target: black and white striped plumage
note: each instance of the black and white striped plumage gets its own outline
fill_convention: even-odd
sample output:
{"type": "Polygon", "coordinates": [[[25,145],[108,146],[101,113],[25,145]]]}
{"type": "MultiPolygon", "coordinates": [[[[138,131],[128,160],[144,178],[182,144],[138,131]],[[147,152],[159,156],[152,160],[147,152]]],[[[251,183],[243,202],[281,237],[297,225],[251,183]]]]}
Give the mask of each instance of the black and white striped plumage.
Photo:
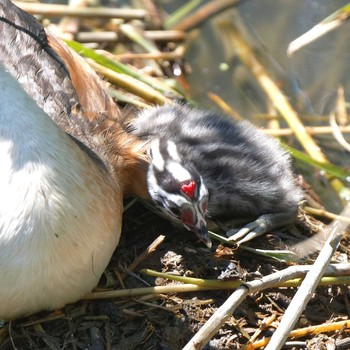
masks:
{"type": "MultiPolygon", "coordinates": [[[[251,231],[259,234],[294,221],[301,196],[301,192],[296,185],[292,174],[290,158],[275,139],[266,135],[248,122],[236,122],[228,117],[219,115],[211,111],[195,109],[180,105],[171,105],[145,110],[132,123],[133,133],[143,139],[152,140],[150,150],[151,164],[149,168],[148,184],[150,195],[157,205],[167,212],[167,195],[174,196],[174,192],[161,186],[169,176],[176,183],[176,168],[169,169],[166,164],[169,158],[178,163],[178,169],[187,169],[195,181],[203,182],[208,192],[208,206],[205,212],[207,192],[203,189],[204,196],[194,199],[201,201],[201,205],[195,204],[203,216],[214,217],[246,218],[256,220],[240,231],[243,235],[251,231]],[[176,155],[171,158],[171,153],[176,155]]],[[[186,206],[193,202],[179,190],[176,194],[185,198],[186,206]]],[[[207,237],[201,225],[201,230],[184,225],[188,228],[207,237]]],[[[175,210],[181,214],[181,206],[175,210]]],[[[177,215],[177,221],[181,221],[181,215],[177,215]]]]}
{"type": "Polygon", "coordinates": [[[200,238],[210,245],[210,241],[206,225],[205,214],[207,208],[208,196],[208,191],[199,172],[193,164],[187,162],[183,162],[175,144],[172,140],[163,138],[156,138],[150,142],[149,155],[151,162],[148,170],[147,179],[147,187],[151,198],[157,207],[165,216],[169,217],[174,221],[183,225],[189,230],[198,233],[200,238]]]}

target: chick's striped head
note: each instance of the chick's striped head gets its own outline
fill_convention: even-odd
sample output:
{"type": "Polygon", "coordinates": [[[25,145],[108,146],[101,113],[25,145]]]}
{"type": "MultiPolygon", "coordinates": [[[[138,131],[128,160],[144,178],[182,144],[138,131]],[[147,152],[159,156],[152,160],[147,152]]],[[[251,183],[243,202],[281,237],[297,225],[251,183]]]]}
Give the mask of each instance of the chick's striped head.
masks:
{"type": "Polygon", "coordinates": [[[205,216],[207,208],[208,198],[208,191],[201,176],[193,165],[182,161],[174,142],[160,138],[152,139],[149,150],[150,163],[147,180],[149,193],[157,208],[170,219],[181,224],[189,230],[197,234],[201,240],[205,242],[209,248],[211,245],[206,224],[205,216]]]}

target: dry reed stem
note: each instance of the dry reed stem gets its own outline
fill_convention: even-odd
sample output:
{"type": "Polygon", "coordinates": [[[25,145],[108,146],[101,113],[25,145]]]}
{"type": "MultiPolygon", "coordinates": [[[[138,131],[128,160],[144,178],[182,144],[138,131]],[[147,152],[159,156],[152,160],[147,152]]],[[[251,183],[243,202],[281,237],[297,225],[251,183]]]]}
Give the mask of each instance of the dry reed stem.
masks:
{"type": "Polygon", "coordinates": [[[144,19],[147,15],[147,11],[140,9],[120,9],[100,7],[88,8],[76,8],[65,5],[58,5],[39,3],[40,4],[17,1],[14,1],[14,4],[30,14],[43,15],[46,17],[51,17],[68,16],[90,18],[118,18],[127,20],[136,19],[144,19]]]}
{"type": "MultiPolygon", "coordinates": [[[[164,286],[149,287],[132,289],[92,292],[84,297],[85,300],[93,300],[110,299],[139,296],[144,295],[155,294],[178,293],[187,292],[237,288],[237,283],[233,282],[222,282],[218,281],[215,286],[213,283],[209,286],[202,283],[202,285],[194,284],[172,284],[164,286]]],[[[299,266],[293,266],[264,277],[262,280],[257,280],[249,282],[245,284],[249,289],[249,293],[254,293],[263,289],[288,286],[293,282],[293,286],[297,283],[295,279],[303,277],[310,269],[311,265],[301,265],[299,266]]],[[[337,277],[350,275],[350,264],[331,264],[327,270],[327,276],[333,276],[337,277]]],[[[327,283],[334,284],[340,284],[344,283],[344,279],[340,279],[340,282],[327,280],[327,283]]]]}
{"type": "Polygon", "coordinates": [[[162,105],[168,103],[170,105],[171,101],[163,95],[144,83],[128,75],[115,72],[97,63],[92,60],[88,59],[89,64],[97,71],[102,74],[111,82],[120,88],[132,93],[154,104],[162,105]]]}
{"type": "MultiPolygon", "coordinates": [[[[297,114],[293,109],[286,96],[281,91],[262,65],[256,57],[254,52],[246,40],[240,34],[240,32],[236,25],[230,22],[222,21],[220,25],[221,28],[235,46],[236,51],[241,60],[253,75],[263,90],[272,102],[276,109],[282,116],[293,131],[298,140],[311,158],[321,163],[327,163],[327,159],[320,148],[309,134],[297,114]]],[[[337,179],[333,179],[329,181],[338,195],[341,195],[345,187],[342,182],[337,179]]]]}
{"type": "Polygon", "coordinates": [[[272,102],[275,107],[281,114],[287,123],[294,132],[299,141],[310,156],[314,159],[320,162],[327,162],[326,158],[317,145],[307,132],[304,126],[290,104],[287,98],[281,91],[262,65],[256,57],[254,52],[246,40],[241,36],[237,27],[233,24],[225,21],[220,26],[229,37],[231,42],[234,44],[236,51],[241,60],[253,75],[261,87],[272,102]]]}
{"type": "Polygon", "coordinates": [[[337,28],[344,23],[345,20],[349,19],[350,13],[350,4],[347,4],[334,13],[333,13],[299,37],[291,42],[288,47],[287,51],[288,55],[292,55],[303,47],[309,44],[323,36],[329,32],[337,28]]]}
{"type": "Polygon", "coordinates": [[[211,1],[201,7],[191,15],[172,27],[172,29],[180,30],[184,31],[188,31],[200,25],[205,21],[206,21],[211,17],[216,15],[223,11],[240,3],[244,0],[217,0],[215,1],[211,1]]]}
{"type": "Polygon", "coordinates": [[[232,107],[227,104],[222,98],[217,95],[213,93],[210,92],[207,94],[209,98],[210,99],[220,107],[224,112],[233,117],[234,120],[241,121],[245,119],[232,107]]]}
{"type": "MultiPolygon", "coordinates": [[[[331,332],[337,331],[345,328],[348,329],[350,328],[350,321],[346,320],[347,321],[343,321],[335,322],[324,324],[302,328],[297,329],[292,331],[288,334],[288,338],[295,339],[307,336],[312,336],[316,335],[320,333],[331,332]]],[[[258,349],[266,346],[269,342],[271,338],[270,337],[254,342],[253,344],[249,344],[241,348],[240,350],[245,350],[258,349]]]]}
{"type": "Polygon", "coordinates": [[[332,133],[334,137],[334,138],[342,148],[348,152],[350,152],[350,144],[349,144],[340,130],[340,126],[337,124],[335,115],[332,113],[329,118],[331,129],[332,127],[332,133]]]}
{"type": "Polygon", "coordinates": [[[193,284],[172,284],[165,286],[147,287],[141,288],[120,290],[116,290],[100,292],[93,292],[89,294],[84,297],[85,300],[94,300],[109,299],[129,297],[133,298],[134,297],[143,295],[154,294],[178,293],[189,292],[194,292],[206,290],[214,290],[218,288],[212,287],[206,287],[200,286],[193,284]]]}
{"type": "Polygon", "coordinates": [[[124,60],[132,60],[137,59],[135,60],[144,59],[165,60],[172,60],[179,59],[183,58],[184,52],[184,48],[181,46],[175,50],[170,52],[148,53],[132,53],[116,54],[115,53],[114,58],[121,61],[124,60]]]}
{"type": "MultiPolygon", "coordinates": [[[[114,31],[106,31],[86,32],[82,31],[76,34],[76,41],[83,43],[98,42],[96,43],[105,42],[115,42],[119,41],[123,42],[128,38],[122,38],[114,31]]],[[[185,33],[181,31],[173,30],[166,30],[162,31],[145,31],[141,34],[148,40],[166,42],[180,42],[185,40],[185,33]]]]}
{"type": "Polygon", "coordinates": [[[141,253],[128,267],[128,268],[130,271],[134,271],[137,266],[143,261],[152,253],[157,249],[159,245],[161,245],[164,241],[165,237],[164,235],[160,235],[141,253]]]}
{"type": "Polygon", "coordinates": [[[327,218],[333,220],[341,220],[350,224],[350,217],[346,217],[341,215],[334,214],[324,209],[313,208],[307,206],[303,208],[307,213],[313,216],[319,216],[327,218]]]}
{"type": "MultiPolygon", "coordinates": [[[[317,127],[311,126],[306,126],[305,128],[306,132],[310,135],[319,135],[332,134],[333,131],[331,126],[321,126],[317,127]]],[[[270,135],[278,137],[279,136],[286,136],[293,135],[294,131],[290,128],[282,128],[277,130],[264,128],[266,129],[261,129],[265,132],[270,135]]],[[[350,133],[350,126],[339,126],[339,131],[343,133],[350,133]]]]}
{"type": "MultiPolygon", "coordinates": [[[[301,277],[310,270],[310,266],[302,266],[292,266],[285,269],[263,277],[260,279],[248,282],[241,286],[225,301],[202,327],[187,344],[182,350],[193,350],[202,349],[208,341],[212,338],[234,311],[247,296],[267,288],[273,288],[293,278],[299,278],[301,277]]],[[[337,271],[337,273],[348,274],[348,268],[350,268],[350,264],[336,264],[327,266],[327,274],[337,271]]]]}
{"type": "MultiPolygon", "coordinates": [[[[301,315],[316,289],[330,262],[341,240],[343,232],[349,224],[341,221],[334,221],[333,223],[326,227],[325,231],[328,238],[313,265],[303,281],[284,314],[278,327],[272,336],[270,341],[266,347],[266,350],[278,350],[282,348],[290,333],[301,315]]],[[[344,209],[344,216],[349,215],[350,211],[350,205],[344,209]]]]}
{"type": "MultiPolygon", "coordinates": [[[[159,245],[163,243],[165,237],[164,235],[160,235],[138,256],[134,259],[134,260],[127,268],[128,271],[134,271],[139,264],[147,258],[150,254],[156,250],[159,245]]],[[[123,281],[127,275],[125,272],[120,273],[116,268],[114,272],[117,277],[118,281],[122,287],[123,288],[125,288],[123,284],[123,281]]]]}

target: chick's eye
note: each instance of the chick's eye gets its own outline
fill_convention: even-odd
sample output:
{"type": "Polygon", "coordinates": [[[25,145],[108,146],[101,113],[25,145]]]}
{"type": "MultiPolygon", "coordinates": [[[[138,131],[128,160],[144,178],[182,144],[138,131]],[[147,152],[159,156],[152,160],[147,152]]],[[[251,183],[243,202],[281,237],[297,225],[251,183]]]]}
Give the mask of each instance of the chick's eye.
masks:
{"type": "Polygon", "coordinates": [[[180,216],[180,209],[177,207],[169,207],[170,210],[174,215],[179,216],[180,216]]]}

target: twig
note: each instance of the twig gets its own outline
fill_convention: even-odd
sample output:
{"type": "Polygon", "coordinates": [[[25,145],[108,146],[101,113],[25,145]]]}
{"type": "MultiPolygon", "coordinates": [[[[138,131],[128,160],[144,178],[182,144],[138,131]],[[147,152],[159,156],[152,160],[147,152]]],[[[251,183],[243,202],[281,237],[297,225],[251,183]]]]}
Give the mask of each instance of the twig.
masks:
{"type": "MultiPolygon", "coordinates": [[[[312,335],[316,335],[320,333],[329,332],[340,330],[346,328],[350,328],[350,321],[346,320],[347,321],[341,321],[332,323],[328,323],[319,325],[302,328],[291,331],[288,335],[289,338],[298,338],[312,335]]],[[[248,345],[241,348],[240,350],[247,350],[258,349],[267,345],[271,338],[265,338],[248,345]]]]}
{"type": "Polygon", "coordinates": [[[343,135],[340,130],[340,126],[337,124],[336,119],[334,114],[332,113],[330,116],[330,127],[331,125],[333,135],[336,140],[346,151],[350,152],[350,145],[345,139],[343,135]]]}
{"type": "Polygon", "coordinates": [[[319,209],[306,206],[303,209],[309,214],[313,216],[319,216],[327,218],[333,220],[341,220],[350,224],[350,218],[332,213],[324,209],[319,209]]]}
{"type": "Polygon", "coordinates": [[[212,287],[205,287],[192,284],[172,284],[170,285],[164,286],[148,287],[132,289],[117,290],[100,292],[93,292],[85,296],[83,299],[88,300],[98,300],[119,298],[130,297],[132,298],[138,296],[152,294],[178,293],[189,292],[195,292],[209,290],[214,290],[218,288],[212,287]]]}
{"type": "MultiPolygon", "coordinates": [[[[251,72],[261,87],[272,102],[275,107],[281,114],[287,123],[294,132],[298,140],[306,151],[312,158],[321,163],[326,163],[327,159],[319,147],[308,133],[304,126],[285,95],[281,91],[277,85],[269,75],[263,66],[256,57],[255,54],[245,39],[240,34],[240,32],[237,26],[231,22],[223,21],[221,27],[224,33],[228,36],[235,46],[237,53],[241,60],[251,72]]],[[[345,186],[337,178],[330,181],[337,194],[340,195],[345,186]]]]}
{"type": "Polygon", "coordinates": [[[216,15],[221,12],[229,8],[239,4],[245,0],[217,0],[215,1],[211,1],[201,7],[197,11],[180,22],[172,27],[172,29],[182,30],[184,31],[188,31],[200,25],[211,17],[216,15]]]}
{"type": "MultiPolygon", "coordinates": [[[[332,277],[326,276],[328,277],[322,277],[318,284],[318,288],[319,286],[344,285],[349,285],[350,281],[350,276],[338,276],[332,277]]],[[[300,286],[303,280],[302,278],[299,278],[295,279],[289,280],[281,284],[281,287],[293,287],[295,288],[300,286]]]]}
{"type": "Polygon", "coordinates": [[[344,86],[340,85],[337,90],[337,94],[335,110],[336,119],[340,126],[344,126],[349,124],[349,117],[347,112],[346,99],[344,88],[344,86]]]}
{"type": "Polygon", "coordinates": [[[112,350],[112,342],[111,335],[112,331],[110,325],[110,320],[108,319],[104,321],[105,328],[104,326],[105,331],[106,345],[106,350],[112,350]]]}
{"type": "MultiPolygon", "coordinates": [[[[314,264],[306,276],[304,280],[287,309],[283,316],[279,326],[275,332],[265,350],[276,350],[281,349],[291,331],[311,298],[331,259],[334,254],[341,239],[343,232],[349,224],[338,220],[340,221],[335,221],[325,229],[329,232],[329,236],[314,264]]],[[[343,211],[342,216],[349,216],[350,212],[350,206],[347,206],[343,211]]]]}
{"type": "Polygon", "coordinates": [[[147,52],[152,53],[159,53],[159,49],[158,48],[154,43],[153,41],[149,40],[132,25],[128,24],[121,24],[119,28],[120,31],[133,42],[137,44],[147,52]]]}
{"type": "Polygon", "coordinates": [[[149,307],[151,309],[157,308],[167,312],[173,312],[182,308],[182,306],[181,305],[173,306],[174,307],[165,306],[154,304],[138,299],[134,298],[136,299],[133,299],[135,302],[149,307]]]}
{"type": "Polygon", "coordinates": [[[231,40],[235,46],[237,53],[242,61],[253,75],[261,87],[272,102],[275,107],[281,114],[284,118],[297,137],[299,141],[310,156],[321,162],[326,162],[326,159],[319,147],[310,136],[307,132],[304,126],[290,104],[287,98],[281,91],[277,85],[269,75],[263,66],[258,60],[246,40],[242,37],[238,28],[232,22],[223,21],[220,25],[223,31],[231,40]]]}
{"type": "Polygon", "coordinates": [[[249,293],[249,289],[245,286],[241,286],[233,293],[231,295],[220,308],[218,308],[214,314],[210,318],[202,327],[196,334],[186,345],[182,350],[193,350],[202,349],[206,344],[216,333],[219,329],[224,323],[232,314],[235,309],[244,301],[246,297],[249,293]]]}
{"type": "Polygon", "coordinates": [[[147,11],[140,9],[120,9],[100,7],[88,8],[73,8],[66,5],[62,5],[39,3],[41,4],[23,2],[19,1],[14,1],[14,3],[25,11],[32,14],[43,15],[46,17],[53,17],[68,16],[90,18],[119,18],[127,20],[134,19],[144,19],[147,15],[147,11]]]}
{"type": "Polygon", "coordinates": [[[152,0],[141,0],[138,4],[148,12],[149,20],[149,21],[152,25],[152,28],[161,28],[162,26],[163,21],[163,17],[159,10],[159,8],[156,3],[152,0]]]}
{"type": "MultiPolygon", "coordinates": [[[[305,128],[306,132],[310,135],[319,135],[332,134],[333,130],[332,131],[332,127],[328,126],[306,126],[305,128]]],[[[293,135],[294,131],[290,128],[284,128],[276,130],[272,129],[269,129],[266,128],[261,130],[263,131],[270,135],[278,137],[279,136],[286,136],[293,135]]],[[[343,133],[350,133],[350,126],[338,126],[339,131],[343,133]]]]}
{"type": "MultiPolygon", "coordinates": [[[[165,286],[148,287],[142,288],[120,290],[116,290],[100,292],[93,292],[87,295],[84,299],[89,300],[109,299],[127,297],[133,297],[142,295],[155,294],[176,293],[189,292],[210,290],[229,289],[229,284],[225,281],[222,282],[218,281],[216,285],[212,284],[208,286],[193,284],[173,284],[165,286]]],[[[311,265],[303,265],[299,266],[293,266],[265,277],[262,279],[246,283],[245,286],[249,286],[249,293],[254,293],[263,289],[276,287],[279,286],[284,286],[282,282],[287,281],[285,286],[288,286],[289,281],[298,278],[303,277],[310,269],[311,265]]],[[[334,264],[329,266],[326,273],[329,276],[345,276],[350,275],[350,264],[334,264]]],[[[236,282],[231,283],[231,288],[236,288],[237,286],[236,282]]]]}
{"type": "Polygon", "coordinates": [[[114,57],[119,60],[147,59],[162,60],[170,60],[179,59],[183,58],[184,54],[185,51],[183,46],[180,46],[173,51],[168,52],[150,53],[132,53],[114,54],[114,57]]]}
{"type": "Polygon", "coordinates": [[[271,324],[273,322],[276,320],[276,313],[271,314],[269,317],[264,319],[262,323],[259,327],[254,333],[249,340],[249,343],[253,343],[259,336],[264,329],[268,328],[271,324]]]}
{"type": "Polygon", "coordinates": [[[224,111],[228,114],[233,117],[233,119],[240,121],[244,120],[244,118],[232,107],[227,104],[222,98],[215,94],[210,92],[207,93],[208,97],[215,103],[224,111]]]}
{"type": "Polygon", "coordinates": [[[133,93],[138,96],[139,96],[152,103],[162,105],[166,103],[170,103],[172,102],[159,92],[155,90],[151,87],[140,81],[128,75],[118,73],[97,63],[90,59],[88,59],[89,64],[97,71],[103,75],[117,86],[128,91],[133,93]]]}
{"type": "Polygon", "coordinates": [[[164,235],[160,235],[146,248],[144,252],[137,257],[128,267],[128,269],[132,271],[143,261],[153,252],[157,249],[160,244],[162,244],[165,238],[165,236],[164,235]]]}
{"type": "MultiPolygon", "coordinates": [[[[119,41],[124,42],[126,38],[128,40],[130,39],[123,37],[121,39],[117,32],[111,31],[99,31],[97,32],[79,32],[76,36],[76,40],[82,43],[98,42],[115,42],[119,41]]],[[[175,30],[165,30],[163,31],[144,31],[142,34],[146,39],[154,41],[177,42],[185,40],[185,33],[181,31],[175,30]]]]}
{"type": "Polygon", "coordinates": [[[139,99],[134,95],[127,94],[124,92],[120,92],[111,87],[108,91],[109,96],[110,96],[116,100],[116,101],[124,103],[125,105],[134,106],[139,109],[142,109],[150,107],[150,104],[145,101],[142,101],[139,99]]]}
{"type": "Polygon", "coordinates": [[[339,27],[339,26],[343,23],[339,20],[336,21],[330,22],[326,24],[318,24],[302,35],[296,39],[291,42],[288,46],[287,53],[290,56],[294,54],[297,51],[329,32],[339,27]]]}
{"type": "Polygon", "coordinates": [[[339,27],[343,22],[349,18],[350,14],[350,4],[345,5],[345,6],[329,16],[318,24],[313,27],[308,31],[290,43],[287,50],[288,55],[292,55],[303,47],[307,45],[329,32],[339,27]]]}
{"type": "MultiPolygon", "coordinates": [[[[168,279],[174,281],[182,282],[186,284],[194,284],[198,286],[208,287],[212,287],[218,289],[234,289],[243,284],[243,282],[239,280],[225,281],[213,280],[201,279],[176,275],[154,271],[155,270],[145,269],[141,272],[151,276],[156,277],[160,277],[164,279],[168,279]]],[[[348,284],[350,281],[350,276],[344,275],[343,277],[344,271],[343,269],[338,273],[342,274],[341,276],[333,274],[334,276],[323,277],[319,283],[319,286],[348,284]]],[[[296,287],[301,286],[302,278],[294,278],[273,287],[296,287]]],[[[311,269],[311,265],[305,265],[299,270],[302,275],[311,269]]],[[[295,273],[295,271],[291,271],[287,270],[281,274],[288,273],[295,273]]],[[[350,270],[350,264],[349,267],[350,270]]]]}
{"type": "MultiPolygon", "coordinates": [[[[293,278],[302,277],[303,272],[309,271],[310,266],[293,266],[264,277],[260,279],[245,283],[245,285],[240,287],[234,292],[231,295],[225,302],[209,319],[183,349],[184,350],[195,350],[202,349],[206,344],[232,314],[234,311],[245,298],[248,294],[252,294],[267,288],[271,288],[280,284],[293,278]]],[[[341,271],[346,275],[347,273],[345,267],[350,268],[350,264],[338,264],[334,265],[330,265],[327,269],[327,275],[333,271],[338,270],[337,274],[341,271]]]]}
{"type": "Polygon", "coordinates": [[[113,72],[123,73],[126,79],[122,79],[119,83],[120,76],[116,75],[115,77],[117,81],[116,85],[123,82],[126,86],[119,86],[124,89],[127,85],[131,90],[134,83],[132,85],[130,79],[128,82],[128,78],[134,78],[139,80],[134,87],[139,93],[136,95],[142,96],[151,92],[150,90],[154,89],[160,91],[160,93],[155,95],[153,101],[151,98],[150,102],[161,104],[166,103],[170,103],[171,101],[165,98],[164,95],[175,98],[182,97],[179,93],[165,84],[165,83],[145,74],[141,74],[140,71],[133,67],[122,63],[107,56],[99,54],[95,51],[90,49],[78,42],[69,40],[65,42],[78,53],[83,56],[91,59],[99,65],[97,65],[102,71],[105,67],[107,72],[109,72],[112,78],[114,77],[113,72]],[[136,85],[141,85],[140,82],[147,84],[153,89],[150,89],[143,85],[139,87],[136,85]],[[160,102],[154,101],[154,99],[159,101],[159,100],[164,102],[160,102]],[[149,91],[142,91],[147,89],[149,91]]]}
{"type": "MultiPolygon", "coordinates": [[[[139,255],[127,268],[127,269],[129,273],[135,270],[136,267],[143,261],[153,252],[156,250],[159,245],[163,243],[165,237],[164,235],[160,235],[139,255]]],[[[121,274],[117,274],[117,276],[120,283],[123,279],[124,279],[127,274],[125,271],[121,274]]],[[[117,272],[116,270],[115,273],[117,272]]]]}
{"type": "Polygon", "coordinates": [[[148,287],[151,287],[151,284],[146,281],[139,276],[139,274],[137,274],[130,270],[129,269],[128,267],[123,267],[122,264],[119,264],[119,270],[123,272],[123,276],[121,276],[122,280],[125,276],[126,275],[128,275],[134,278],[134,279],[139,281],[144,285],[148,287]]]}
{"type": "Polygon", "coordinates": [[[238,280],[232,281],[225,281],[211,280],[195,278],[191,277],[187,277],[165,273],[163,273],[148,269],[143,269],[141,272],[147,275],[155,277],[159,277],[168,279],[189,284],[195,284],[199,286],[210,287],[216,287],[222,289],[230,288],[228,289],[236,288],[241,285],[242,285],[242,281],[238,280]]]}
{"type": "Polygon", "coordinates": [[[185,18],[199,6],[203,1],[204,0],[189,0],[191,1],[186,1],[185,3],[170,14],[163,22],[163,26],[166,28],[170,28],[174,26],[185,18]]]}
{"type": "MultiPolygon", "coordinates": [[[[135,28],[136,27],[128,23],[127,23],[125,24],[121,24],[119,27],[120,32],[122,33],[141,48],[143,52],[144,51],[150,53],[157,54],[161,53],[154,41],[147,39],[140,30],[135,28]]],[[[153,60],[149,60],[147,63],[148,68],[154,71],[155,75],[160,76],[162,75],[162,70],[157,61],[153,60]]]]}
{"type": "MultiPolygon", "coordinates": [[[[58,28],[59,32],[67,38],[72,39],[73,39],[79,30],[80,26],[80,22],[81,18],[72,17],[68,17],[64,16],[66,17],[61,18],[60,23],[59,21],[58,28]]],[[[87,4],[87,0],[69,0],[68,4],[70,8],[86,8],[87,4]]]]}
{"type": "Polygon", "coordinates": [[[126,58],[127,59],[134,59],[132,58],[141,59],[154,59],[169,60],[183,57],[186,49],[184,45],[180,45],[176,47],[174,51],[165,52],[147,53],[134,53],[134,52],[119,54],[112,54],[108,51],[96,49],[95,52],[111,59],[119,61],[126,58]]]}

